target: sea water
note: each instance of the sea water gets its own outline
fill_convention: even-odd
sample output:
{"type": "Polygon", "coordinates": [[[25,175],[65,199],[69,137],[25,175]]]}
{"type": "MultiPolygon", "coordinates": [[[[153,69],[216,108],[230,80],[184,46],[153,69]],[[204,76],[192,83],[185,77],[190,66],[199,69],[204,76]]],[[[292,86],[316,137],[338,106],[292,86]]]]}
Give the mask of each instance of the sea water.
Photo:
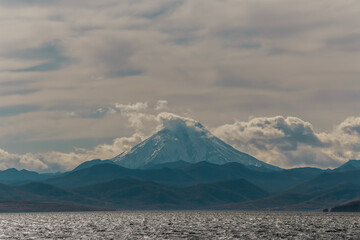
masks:
{"type": "Polygon", "coordinates": [[[272,212],[212,211],[122,211],[118,212],[57,213],[26,213],[0,214],[0,239],[360,239],[360,214],[339,213],[272,212]]]}

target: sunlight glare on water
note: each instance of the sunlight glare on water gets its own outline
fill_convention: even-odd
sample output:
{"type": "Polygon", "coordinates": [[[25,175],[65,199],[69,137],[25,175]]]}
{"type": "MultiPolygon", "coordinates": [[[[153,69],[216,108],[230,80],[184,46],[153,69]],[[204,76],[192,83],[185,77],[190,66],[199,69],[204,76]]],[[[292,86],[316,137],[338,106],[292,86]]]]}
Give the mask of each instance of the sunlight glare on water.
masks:
{"type": "Polygon", "coordinates": [[[126,212],[101,212],[79,213],[30,213],[0,214],[0,239],[360,239],[360,214],[322,213],[276,212],[194,211],[130,211],[126,212]]]}

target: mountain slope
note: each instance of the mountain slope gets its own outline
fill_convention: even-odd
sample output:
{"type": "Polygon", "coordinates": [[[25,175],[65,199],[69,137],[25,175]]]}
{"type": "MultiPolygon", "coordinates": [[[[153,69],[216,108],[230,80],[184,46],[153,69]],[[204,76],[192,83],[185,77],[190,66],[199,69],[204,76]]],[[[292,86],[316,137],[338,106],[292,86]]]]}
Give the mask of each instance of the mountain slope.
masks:
{"type": "Polygon", "coordinates": [[[12,186],[0,185],[0,202],[4,203],[0,211],[7,212],[20,210],[29,211],[42,211],[39,206],[44,206],[46,210],[57,211],[62,209],[77,210],[93,209],[85,206],[93,206],[99,209],[105,207],[120,209],[208,209],[221,204],[245,201],[262,198],[269,195],[258,187],[243,179],[204,184],[181,188],[162,185],[153,182],[133,179],[116,179],[110,181],[69,190],[63,189],[46,184],[36,182],[16,187],[12,186]],[[75,209],[70,206],[77,206],[75,209]],[[20,204],[24,204],[23,208],[20,204]]]}
{"type": "Polygon", "coordinates": [[[348,203],[336,206],[332,208],[331,207],[331,212],[360,212],[360,200],[356,200],[348,203]]]}
{"type": "Polygon", "coordinates": [[[180,170],[164,168],[164,169],[143,170],[133,169],[128,169],[117,165],[111,164],[99,164],[91,167],[66,174],[56,178],[49,179],[43,182],[59,187],[64,188],[73,188],[105,182],[120,178],[137,179],[148,180],[169,185],[189,185],[197,183],[190,176],[180,170]]]}
{"type": "Polygon", "coordinates": [[[127,209],[193,209],[211,208],[215,205],[234,202],[238,202],[266,197],[268,194],[258,187],[242,179],[238,180],[196,185],[191,187],[181,188],[170,187],[147,181],[128,179],[117,179],[112,181],[84,187],[71,190],[84,196],[91,197],[108,203],[118,208],[127,209]]]}
{"type": "Polygon", "coordinates": [[[26,212],[57,212],[90,211],[110,211],[114,209],[104,208],[94,207],[78,205],[48,202],[33,202],[29,201],[7,200],[0,200],[0,212],[3,213],[26,212]]]}
{"type": "Polygon", "coordinates": [[[242,153],[213,135],[198,122],[181,119],[175,119],[167,123],[163,129],[144,141],[134,147],[128,152],[120,154],[111,160],[124,167],[134,169],[146,167],[153,165],[182,161],[190,163],[195,163],[204,161],[219,165],[231,162],[236,162],[244,165],[271,170],[280,170],[280,168],[267,164],[245,153],[242,153]]]}
{"type": "Polygon", "coordinates": [[[15,188],[15,187],[2,184],[0,184],[0,199],[7,199],[22,200],[26,200],[33,199],[37,198],[37,195],[35,194],[24,192],[20,190],[15,188]]]}
{"type": "Polygon", "coordinates": [[[190,165],[191,165],[191,163],[183,161],[177,161],[175,162],[170,162],[158,164],[150,164],[145,166],[139,169],[149,170],[147,169],[161,169],[166,168],[175,169],[183,167],[190,165]]]}
{"type": "Polygon", "coordinates": [[[277,194],[264,198],[250,201],[235,203],[226,204],[218,208],[229,209],[254,210],[275,210],[298,211],[321,210],[330,206],[334,206],[349,201],[360,198],[360,185],[353,184],[347,183],[343,183],[329,188],[320,190],[315,192],[307,193],[303,193],[285,192],[277,194]]]}
{"type": "Polygon", "coordinates": [[[334,169],[333,171],[339,172],[352,171],[356,170],[360,170],[360,160],[349,160],[349,161],[339,167],[334,169]]]}
{"type": "Polygon", "coordinates": [[[310,193],[330,188],[342,183],[349,183],[353,184],[360,185],[360,170],[356,170],[358,171],[335,172],[325,172],[310,180],[306,182],[300,184],[291,189],[287,190],[290,192],[303,193],[310,193]]]}
{"type": "Polygon", "coordinates": [[[13,188],[24,193],[25,193],[20,200],[26,200],[46,202],[70,203],[74,203],[84,205],[93,205],[100,206],[104,204],[96,200],[90,198],[84,197],[78,194],[65,189],[62,189],[51,185],[38,182],[34,182],[16,187],[13,188]],[[28,194],[32,195],[29,197],[24,197],[28,194]]]}
{"type": "Polygon", "coordinates": [[[43,181],[46,183],[63,188],[73,188],[105,182],[120,178],[136,179],[155,182],[163,185],[183,187],[199,184],[231,180],[244,179],[258,186],[268,192],[278,192],[283,191],[301,183],[309,180],[323,172],[319,169],[313,169],[303,168],[287,170],[265,172],[252,170],[238,163],[229,163],[222,165],[218,165],[206,162],[198,162],[200,163],[190,164],[184,167],[173,169],[168,168],[143,170],[141,169],[129,169],[113,164],[103,164],[92,166],[92,167],[65,174],[61,176],[43,181]]]}
{"type": "Polygon", "coordinates": [[[95,159],[93,160],[87,161],[82,163],[73,169],[72,171],[76,171],[91,167],[96,165],[105,164],[115,164],[114,162],[110,160],[105,160],[95,159]]]}
{"type": "Polygon", "coordinates": [[[246,201],[263,198],[268,196],[269,194],[262,189],[255,185],[243,179],[239,179],[237,180],[221,181],[213,183],[195,185],[184,189],[185,196],[192,201],[195,201],[200,204],[205,205],[208,203],[213,204],[217,204],[225,202],[239,202],[246,201]]]}
{"type": "Polygon", "coordinates": [[[66,204],[87,205],[98,206],[102,207],[103,203],[94,199],[85,197],[73,192],[62,189],[46,184],[35,182],[19,186],[11,186],[0,184],[0,201],[4,200],[8,200],[23,201],[57,203],[66,204]]]}
{"type": "Polygon", "coordinates": [[[222,165],[217,165],[206,162],[199,162],[201,163],[192,164],[182,168],[176,169],[184,171],[188,175],[192,177],[197,183],[202,183],[229,180],[240,179],[244,179],[256,185],[269,192],[281,192],[301,183],[311,179],[323,172],[321,169],[309,168],[299,168],[286,170],[265,172],[261,171],[255,171],[238,163],[229,163],[222,165]]]}

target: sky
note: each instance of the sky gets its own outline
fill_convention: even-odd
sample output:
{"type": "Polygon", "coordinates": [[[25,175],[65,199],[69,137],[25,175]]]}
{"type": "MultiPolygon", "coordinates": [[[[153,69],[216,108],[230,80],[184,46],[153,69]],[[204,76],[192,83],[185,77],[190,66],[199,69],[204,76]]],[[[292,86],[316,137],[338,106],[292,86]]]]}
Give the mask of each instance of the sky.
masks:
{"type": "Polygon", "coordinates": [[[360,2],[356,0],[306,0],[302,1],[272,0],[265,1],[253,0],[101,0],[72,1],[38,0],[0,0],[0,169],[15,168],[49,172],[69,170],[84,161],[96,158],[106,159],[116,156],[161,128],[165,116],[174,116],[185,121],[190,118],[200,122],[216,135],[239,150],[250,154],[265,162],[285,168],[307,166],[326,168],[336,167],[350,159],[360,159],[360,27],[360,2]]]}

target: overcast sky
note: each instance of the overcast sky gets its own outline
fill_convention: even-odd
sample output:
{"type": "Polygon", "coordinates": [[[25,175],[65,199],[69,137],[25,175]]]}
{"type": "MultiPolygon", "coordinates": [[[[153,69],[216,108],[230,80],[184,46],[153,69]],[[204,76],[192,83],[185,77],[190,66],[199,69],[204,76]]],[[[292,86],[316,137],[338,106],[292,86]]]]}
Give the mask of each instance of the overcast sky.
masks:
{"type": "Polygon", "coordinates": [[[306,0],[300,1],[278,0],[101,0],[72,1],[68,0],[0,0],[0,169],[12,167],[43,171],[54,171],[70,169],[83,161],[98,157],[107,158],[117,155],[148,136],[161,126],[161,116],[167,112],[199,121],[216,135],[240,150],[253,155],[261,160],[283,167],[309,166],[334,167],[351,158],[360,158],[360,18],[360,2],[356,0],[306,0]]]}

